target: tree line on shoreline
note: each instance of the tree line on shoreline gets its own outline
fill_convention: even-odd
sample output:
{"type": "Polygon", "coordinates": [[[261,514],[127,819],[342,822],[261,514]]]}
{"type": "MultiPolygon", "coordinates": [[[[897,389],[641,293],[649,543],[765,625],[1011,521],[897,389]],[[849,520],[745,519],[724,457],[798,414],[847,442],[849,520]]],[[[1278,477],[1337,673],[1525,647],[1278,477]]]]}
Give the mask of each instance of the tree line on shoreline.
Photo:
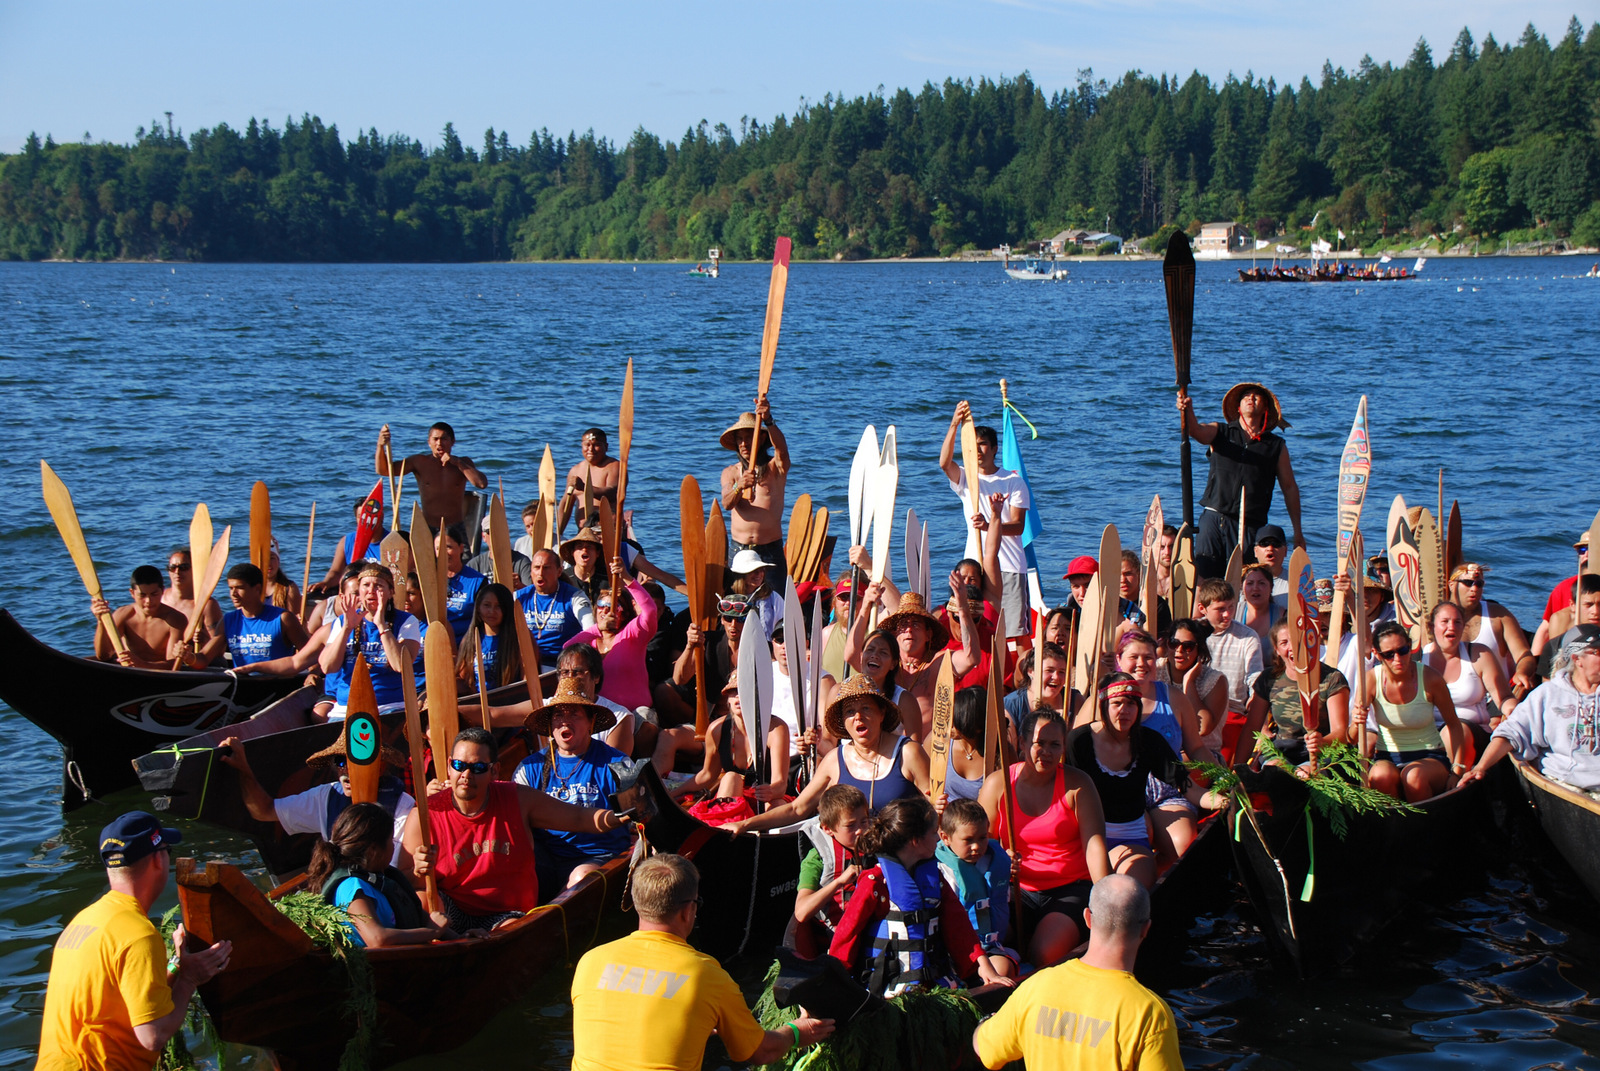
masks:
{"type": "Polygon", "coordinates": [[[1082,70],[1074,87],[1047,95],[1028,75],[810,102],[767,123],[743,119],[739,132],[702,122],[673,142],[639,129],[622,146],[595,135],[535,133],[524,146],[491,128],[474,149],[447,123],[437,147],[372,129],[349,141],[312,115],[276,128],[252,118],[242,132],[224,124],[187,134],[153,123],[130,144],[57,142],[31,134],[22,152],[0,156],[0,259],[178,259],[224,261],[477,261],[519,259],[701,259],[712,246],[731,258],[768,258],[778,234],[793,238],[796,258],[934,256],[1044,238],[1068,226],[1157,237],[1213,219],[1241,221],[1261,237],[1287,233],[1299,241],[1345,233],[1344,246],[1398,238],[1520,237],[1600,245],[1600,22],[1587,30],[1574,18],[1554,47],[1530,23],[1514,46],[1462,31],[1442,62],[1422,40],[1402,67],[1365,58],[1354,72],[1324,64],[1318,84],[1277,85],[1272,79],[1126,74],[1113,85],[1082,70]]]}

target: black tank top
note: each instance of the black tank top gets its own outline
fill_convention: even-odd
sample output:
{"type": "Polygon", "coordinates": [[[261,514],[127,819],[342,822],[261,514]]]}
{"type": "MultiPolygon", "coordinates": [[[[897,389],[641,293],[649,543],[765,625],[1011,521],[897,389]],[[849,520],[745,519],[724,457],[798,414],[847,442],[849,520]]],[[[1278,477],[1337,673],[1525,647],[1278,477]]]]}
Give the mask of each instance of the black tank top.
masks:
{"type": "Polygon", "coordinates": [[[1236,422],[1221,426],[1209,449],[1210,471],[1201,504],[1231,518],[1237,519],[1241,487],[1246,491],[1246,527],[1255,528],[1267,523],[1280,457],[1286,443],[1280,436],[1269,433],[1254,441],[1236,422]]]}

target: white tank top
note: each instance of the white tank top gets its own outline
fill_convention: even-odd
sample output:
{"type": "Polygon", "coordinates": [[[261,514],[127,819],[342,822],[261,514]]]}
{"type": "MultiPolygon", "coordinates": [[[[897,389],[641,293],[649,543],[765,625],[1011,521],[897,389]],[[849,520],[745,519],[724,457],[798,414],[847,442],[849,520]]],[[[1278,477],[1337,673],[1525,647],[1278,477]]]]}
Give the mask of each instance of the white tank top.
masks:
{"type": "Polygon", "coordinates": [[[1493,629],[1488,601],[1480,597],[1479,613],[1480,625],[1476,636],[1468,637],[1466,642],[1485,647],[1506,666],[1507,672],[1511,672],[1515,669],[1508,664],[1506,652],[1502,651],[1499,641],[1493,629]]]}
{"type": "MultiPolygon", "coordinates": [[[[1487,729],[1490,718],[1486,703],[1487,691],[1473,664],[1473,644],[1462,644],[1459,661],[1461,670],[1454,681],[1446,679],[1447,688],[1454,704],[1457,717],[1463,721],[1476,723],[1487,729]]],[[[1445,676],[1445,658],[1437,649],[1436,645],[1430,643],[1424,649],[1424,664],[1445,676]]]]}

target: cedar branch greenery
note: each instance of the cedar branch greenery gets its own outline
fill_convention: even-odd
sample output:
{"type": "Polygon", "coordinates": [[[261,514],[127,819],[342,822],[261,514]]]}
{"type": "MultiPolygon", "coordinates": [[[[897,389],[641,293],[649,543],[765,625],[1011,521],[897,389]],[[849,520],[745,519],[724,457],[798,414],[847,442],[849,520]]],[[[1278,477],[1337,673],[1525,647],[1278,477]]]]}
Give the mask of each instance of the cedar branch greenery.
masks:
{"type": "MultiPolygon", "coordinates": [[[[370,1065],[376,1039],[377,1006],[374,977],[364,949],[353,943],[346,925],[347,911],[330,904],[317,894],[299,890],[273,902],[275,907],[308,934],[316,948],[328,953],[345,973],[349,988],[344,1014],[354,1028],[338,1063],[339,1071],[365,1071],[370,1065]]],[[[197,993],[191,1003],[184,1030],[198,1034],[218,1057],[219,1066],[225,1066],[225,1051],[197,993]]],[[[178,1071],[197,1067],[180,1031],[169,1043],[158,1063],[158,1071],[178,1071]]],[[[168,941],[177,924],[179,908],[175,906],[162,917],[160,927],[168,941]]]]}
{"type": "MultiPolygon", "coordinates": [[[[1327,819],[1332,832],[1342,840],[1347,836],[1351,816],[1364,814],[1421,813],[1418,807],[1374,789],[1362,787],[1360,759],[1356,749],[1341,742],[1326,741],[1320,750],[1317,775],[1302,779],[1309,790],[1308,802],[1314,811],[1327,819]]],[[[1222,795],[1242,791],[1242,782],[1237,772],[1211,763],[1194,762],[1185,764],[1210,781],[1210,791],[1222,795]]],[[[1262,761],[1293,771],[1297,767],[1275,747],[1270,736],[1262,732],[1257,734],[1258,748],[1262,761]]]]}
{"type": "Polygon", "coordinates": [[[152,123],[131,145],[29,138],[22,152],[0,158],[0,259],[176,259],[224,261],[425,261],[700,258],[714,245],[731,258],[767,259],[778,235],[790,236],[796,258],[929,256],[1048,237],[1066,226],[1158,237],[1214,219],[1244,222],[1262,238],[1281,231],[1301,245],[1346,231],[1345,247],[1437,237],[1441,246],[1518,229],[1600,245],[1600,141],[1592,105],[1600,95],[1600,23],[1587,31],[1574,19],[1554,46],[1530,24],[1513,46],[1462,30],[1441,63],[1421,39],[1403,66],[1365,58],[1353,72],[1324,63],[1317,79],[1282,85],[1253,78],[1126,74],[1111,84],[1084,69],[1073,87],[1047,92],[1028,76],[935,84],[850,99],[829,95],[787,117],[691,127],[675,142],[638,129],[621,145],[596,135],[536,133],[523,145],[491,127],[476,151],[448,123],[432,148],[407,135],[360,131],[353,141],[310,114],[277,129],[252,117],[243,131],[221,124],[188,134],[152,123]]]}

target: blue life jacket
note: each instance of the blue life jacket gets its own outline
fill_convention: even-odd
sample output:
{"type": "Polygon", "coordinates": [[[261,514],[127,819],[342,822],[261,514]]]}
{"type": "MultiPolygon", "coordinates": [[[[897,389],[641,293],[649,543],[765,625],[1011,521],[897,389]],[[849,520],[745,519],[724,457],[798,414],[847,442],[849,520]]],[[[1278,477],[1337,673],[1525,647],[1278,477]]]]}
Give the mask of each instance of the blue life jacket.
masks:
{"type": "Polygon", "coordinates": [[[927,859],[910,872],[891,856],[880,856],[877,861],[889,895],[889,913],[879,922],[868,956],[866,985],[876,994],[891,998],[914,986],[955,988],[949,959],[938,931],[943,882],[935,859],[927,859]]]}
{"type": "MultiPolygon", "coordinates": [[[[321,835],[326,841],[331,835],[331,829],[338,818],[351,804],[350,797],[336,784],[327,796],[325,809],[322,819],[321,835]]],[[[393,816],[405,791],[404,784],[399,778],[389,774],[383,774],[379,781],[379,797],[377,802],[389,815],[393,816]]]]}
{"type": "Polygon", "coordinates": [[[936,857],[940,870],[965,908],[985,951],[998,949],[1008,917],[1009,877],[1009,858],[999,840],[990,839],[987,852],[987,865],[981,866],[963,861],[942,843],[936,849],[936,857]]]}

